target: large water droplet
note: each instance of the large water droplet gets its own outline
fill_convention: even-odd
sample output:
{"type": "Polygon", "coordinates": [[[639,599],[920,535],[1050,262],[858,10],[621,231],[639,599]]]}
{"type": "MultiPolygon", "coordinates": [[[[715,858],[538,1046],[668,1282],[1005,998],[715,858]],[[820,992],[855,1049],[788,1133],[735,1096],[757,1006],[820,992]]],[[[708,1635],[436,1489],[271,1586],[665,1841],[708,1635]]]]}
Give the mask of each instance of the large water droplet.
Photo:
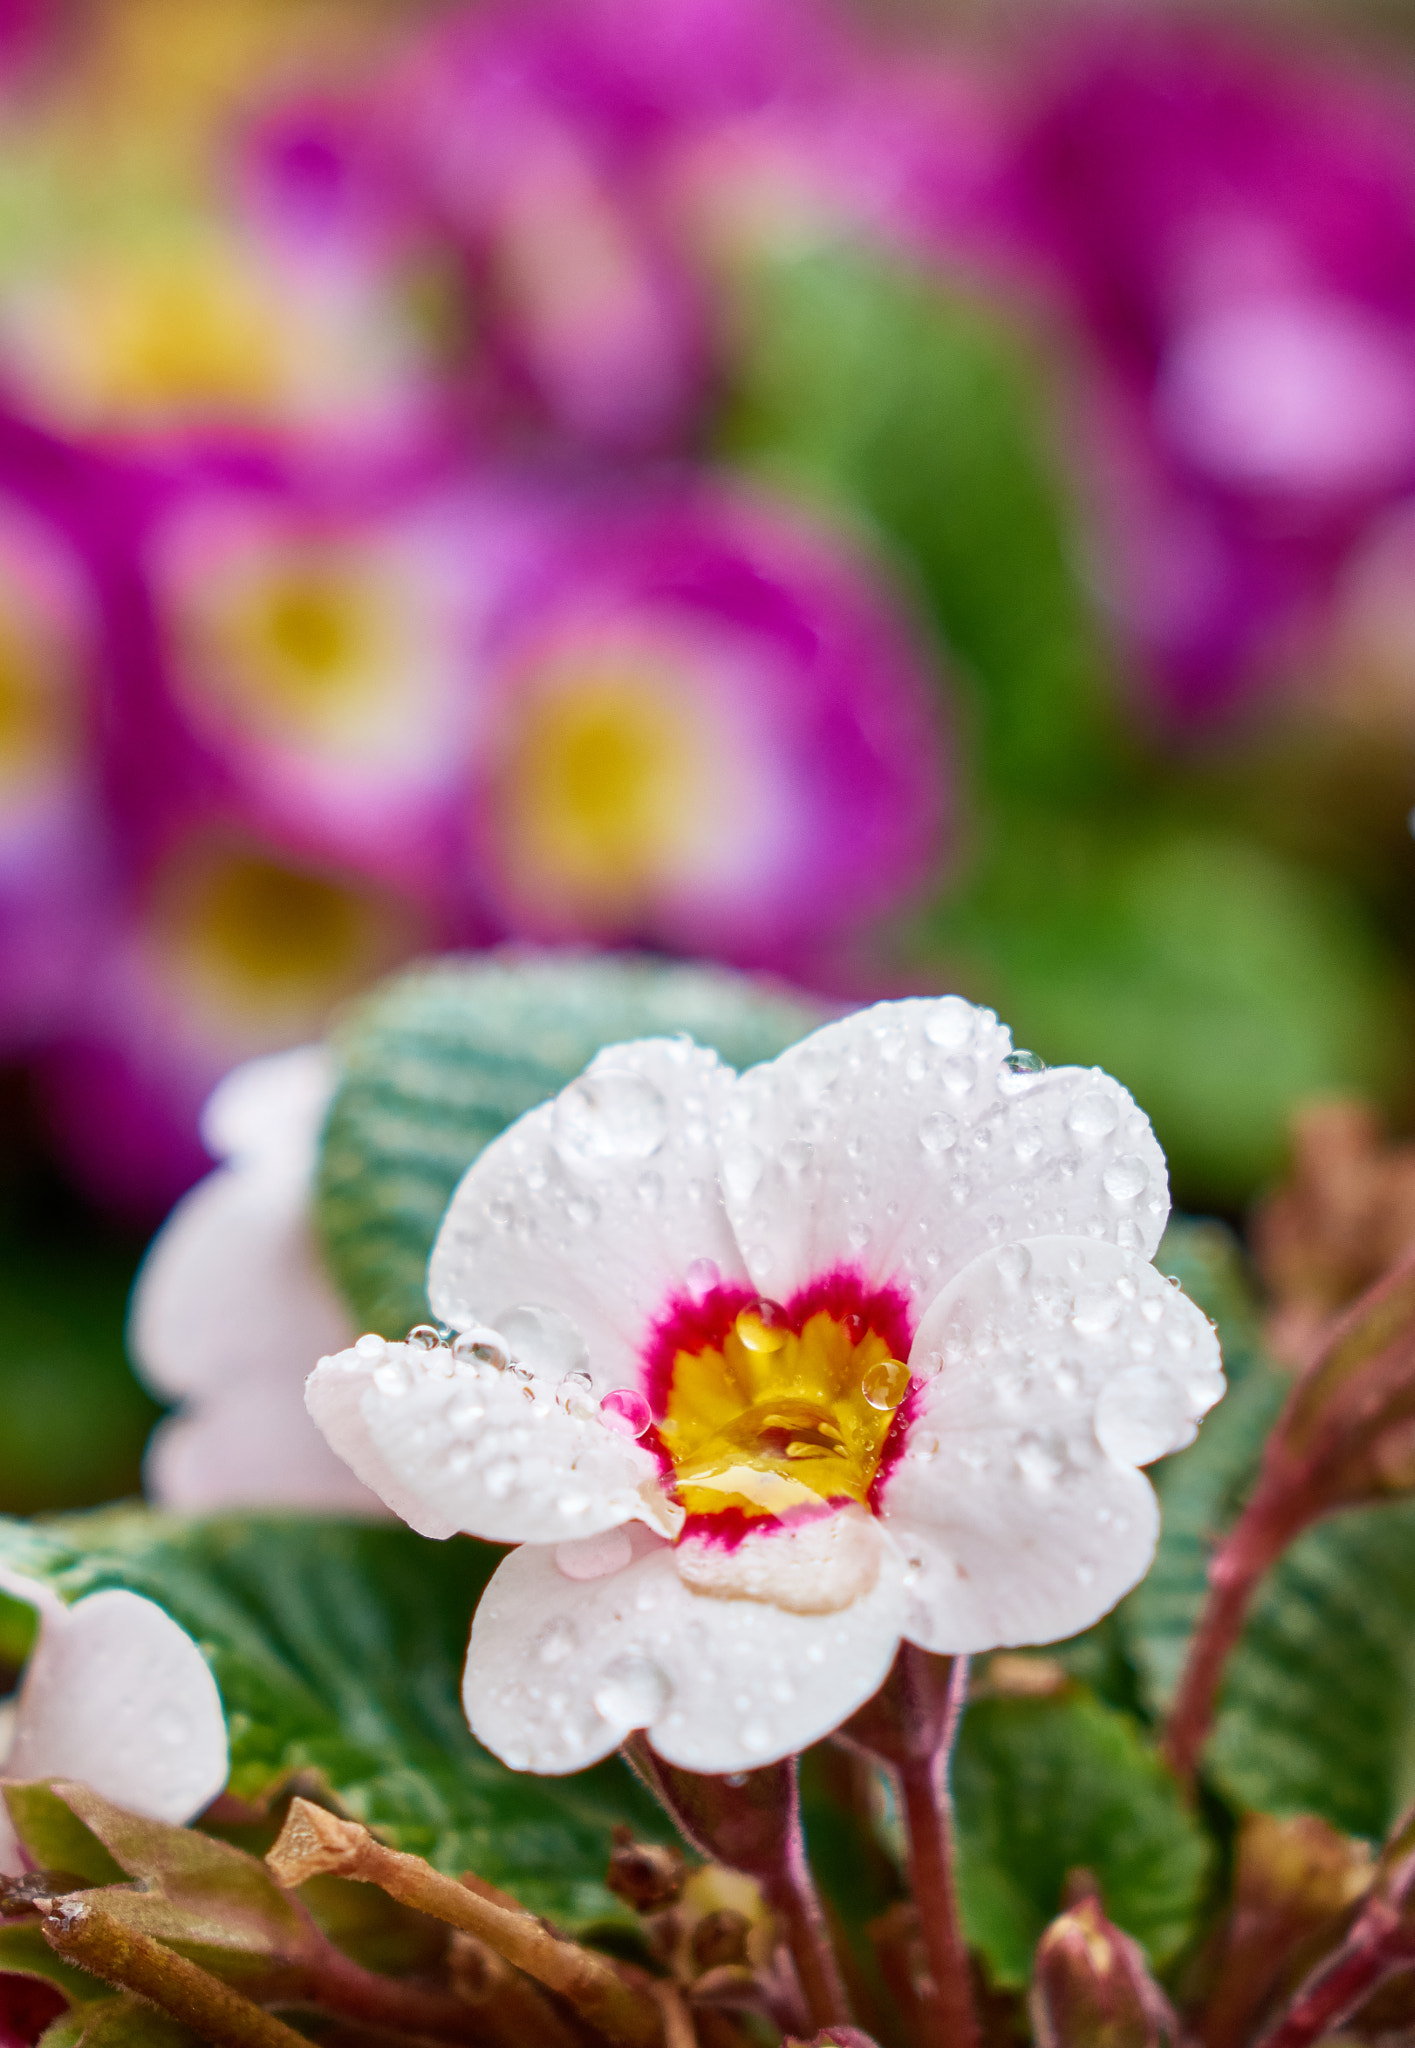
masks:
{"type": "Polygon", "coordinates": [[[668,1109],[661,1092],[642,1075],[609,1069],[584,1075],[559,1094],[552,1115],[552,1137],[557,1152],[567,1165],[592,1172],[618,1160],[647,1158],[660,1148],[668,1132],[668,1109]]]}
{"type": "Polygon", "coordinates": [[[380,1335],[368,1333],[359,1337],[353,1347],[355,1354],[361,1359],[374,1363],[386,1358],[388,1348],[386,1340],[380,1335]]]}
{"type": "Polygon", "coordinates": [[[941,1112],[925,1118],[919,1126],[919,1141],[926,1151],[936,1156],[955,1146],[958,1136],[958,1126],[954,1118],[941,1112]]]}
{"type": "Polygon", "coordinates": [[[517,1364],[534,1373],[557,1380],[581,1365],[586,1353],[580,1330],[569,1317],[558,1310],[532,1305],[511,1308],[497,1317],[497,1327],[517,1364]]]}
{"type": "Polygon", "coordinates": [[[911,1377],[908,1365],[898,1359],[886,1359],[877,1362],[867,1370],[862,1381],[862,1391],[868,1404],[881,1412],[889,1412],[899,1407],[909,1389],[911,1377]]]}
{"type": "Polygon", "coordinates": [[[651,1410],[645,1397],[636,1389],[624,1387],[610,1390],[605,1395],[600,1405],[600,1419],[609,1430],[618,1435],[633,1439],[643,1437],[652,1422],[651,1410]]]}
{"type": "Polygon", "coordinates": [[[410,1384],[408,1376],[400,1362],[394,1360],[377,1368],[372,1375],[374,1385],[379,1392],[390,1398],[398,1398],[407,1394],[410,1384]]]}
{"type": "Polygon", "coordinates": [[[437,1349],[441,1341],[440,1334],[437,1328],[428,1324],[418,1324],[408,1331],[406,1342],[412,1348],[423,1351],[432,1351],[437,1349]]]}
{"type": "Polygon", "coordinates": [[[1004,1248],[998,1255],[996,1264],[998,1273],[1009,1287],[1019,1286],[1027,1277],[1031,1270],[1031,1254],[1022,1244],[1012,1244],[1004,1248]]]}
{"type": "Polygon", "coordinates": [[[721,1276],[719,1268],[712,1259],[698,1258],[690,1262],[686,1269],[685,1280],[688,1291],[695,1300],[703,1300],[720,1284],[721,1276]]]}
{"type": "Polygon", "coordinates": [[[958,996],[945,996],[933,1004],[924,1018],[924,1035],[931,1043],[947,1050],[960,1050],[971,1042],[978,1014],[968,1002],[958,996]]]}
{"type": "Polygon", "coordinates": [[[1149,1172],[1145,1161],[1135,1154],[1120,1155],[1107,1165],[1102,1176],[1102,1183],[1105,1193],[1117,1201],[1130,1201],[1136,1199],[1148,1185],[1149,1172]]]}
{"type": "Polygon", "coordinates": [[[774,1302],[760,1299],[738,1313],[735,1326],[737,1336],[747,1349],[758,1354],[773,1354],[785,1347],[790,1331],[784,1309],[774,1302]]]}
{"type": "Polygon", "coordinates": [[[663,1712],[671,1695],[671,1683],[658,1664],[638,1653],[629,1653],[613,1660],[602,1673],[592,1695],[593,1705],[602,1718],[614,1726],[628,1730],[649,1725],[663,1712]]]}
{"type": "Polygon", "coordinates": [[[1046,1071],[1046,1063],[1035,1053],[1027,1050],[1019,1049],[1005,1055],[1002,1064],[1007,1073],[1015,1076],[1039,1074],[1046,1071]]]}
{"type": "Polygon", "coordinates": [[[941,1069],[941,1076],[944,1086],[950,1093],[960,1096],[968,1093],[974,1086],[977,1076],[976,1063],[969,1057],[953,1057],[944,1062],[941,1069]]]}
{"type": "Polygon", "coordinates": [[[622,1526],[609,1529],[592,1536],[556,1545],[555,1562],[560,1574],[573,1581],[580,1582],[598,1579],[620,1571],[630,1563],[633,1554],[632,1542],[627,1530],[622,1526]]]}
{"type": "Polygon", "coordinates": [[[1077,1331],[1085,1335],[1098,1336],[1112,1329],[1121,1316],[1123,1303],[1115,1293],[1092,1292],[1077,1296],[1071,1322],[1077,1331]]]}
{"type": "Polygon", "coordinates": [[[745,1202],[749,1200],[757,1188],[766,1164],[765,1155],[755,1143],[744,1137],[737,1137],[722,1145],[719,1167],[723,1187],[732,1201],[745,1202]]]}
{"type": "Polygon", "coordinates": [[[498,1371],[504,1370],[509,1362],[507,1349],[499,1333],[480,1326],[475,1326],[462,1332],[455,1338],[452,1348],[454,1359],[459,1363],[491,1368],[498,1371]]]}
{"type": "Polygon", "coordinates": [[[589,1373],[581,1370],[576,1370],[567,1374],[557,1390],[557,1399],[571,1419],[578,1422],[589,1422],[599,1414],[599,1405],[594,1395],[593,1382],[589,1373]]]}
{"type": "Polygon", "coordinates": [[[1100,1089],[1090,1089],[1080,1095],[1072,1105],[1066,1117],[1067,1127],[1078,1136],[1092,1140],[1099,1140],[1114,1131],[1119,1119],[1118,1106],[1112,1097],[1100,1089]]]}

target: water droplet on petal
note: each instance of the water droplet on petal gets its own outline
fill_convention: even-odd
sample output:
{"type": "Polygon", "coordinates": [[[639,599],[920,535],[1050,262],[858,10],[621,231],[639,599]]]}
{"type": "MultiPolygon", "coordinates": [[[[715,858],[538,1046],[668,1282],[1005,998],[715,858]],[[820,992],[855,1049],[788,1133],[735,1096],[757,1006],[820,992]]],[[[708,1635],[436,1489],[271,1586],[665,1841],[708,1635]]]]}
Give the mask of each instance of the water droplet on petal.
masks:
{"type": "Polygon", "coordinates": [[[558,1544],[555,1550],[555,1563],[562,1576],[577,1582],[595,1580],[618,1572],[629,1564],[633,1556],[632,1542],[627,1530],[620,1525],[592,1536],[558,1544]]]}
{"type": "Polygon", "coordinates": [[[405,1396],[409,1389],[409,1379],[401,1363],[394,1360],[377,1368],[372,1375],[374,1385],[379,1392],[390,1398],[405,1396]]]}
{"type": "Polygon", "coordinates": [[[438,1330],[430,1324],[419,1324],[409,1330],[406,1341],[410,1347],[424,1351],[431,1351],[437,1349],[441,1340],[438,1330]]]}
{"type": "Polygon", "coordinates": [[[542,1631],[538,1639],[539,1660],[545,1665],[553,1666],[564,1661],[578,1646],[578,1635],[574,1626],[568,1619],[558,1618],[549,1623],[542,1631]]]}
{"type": "Polygon", "coordinates": [[[959,996],[946,996],[931,1005],[923,1024],[924,1036],[933,1044],[947,1050],[958,1050],[969,1044],[973,1036],[977,1015],[972,1006],[959,996]]]}
{"type": "Polygon", "coordinates": [[[739,1739],[744,1750],[753,1755],[762,1755],[771,1748],[773,1739],[770,1727],[762,1722],[753,1721],[748,1723],[741,1729],[739,1739]]]}
{"type": "Polygon", "coordinates": [[[1119,1107],[1110,1095],[1099,1089],[1090,1089],[1080,1095],[1070,1108],[1066,1120],[1067,1127],[1076,1135],[1087,1139],[1098,1140],[1110,1134],[1115,1129],[1119,1119],[1119,1107]]]}
{"type": "Polygon", "coordinates": [[[737,1336],[746,1348],[757,1354],[772,1354],[785,1347],[790,1331],[785,1312],[779,1304],[763,1299],[759,1299],[738,1314],[735,1326],[737,1336]]]}
{"type": "Polygon", "coordinates": [[[1099,1336],[1113,1328],[1122,1313],[1122,1302],[1116,1294],[1096,1292],[1077,1296],[1072,1318],[1073,1325],[1081,1334],[1099,1336]]]}
{"type": "Polygon", "coordinates": [[[702,1300],[720,1284],[721,1276],[718,1266],[711,1259],[701,1258],[692,1260],[686,1269],[685,1280],[688,1291],[696,1300],[702,1300]]]}
{"type": "Polygon", "coordinates": [[[504,1370],[508,1363],[508,1352],[498,1333],[478,1326],[461,1332],[455,1339],[452,1348],[454,1359],[460,1363],[487,1367],[499,1371],[504,1370]]]}
{"type": "Polygon", "coordinates": [[[782,1145],[780,1156],[783,1167],[794,1178],[799,1178],[809,1166],[814,1154],[814,1147],[805,1141],[793,1140],[782,1145]]]}
{"type": "Polygon", "coordinates": [[[364,1360],[375,1361],[383,1359],[386,1355],[388,1347],[385,1339],[380,1335],[369,1333],[359,1337],[353,1347],[357,1356],[364,1360]]]}
{"type": "Polygon", "coordinates": [[[592,1699],[596,1711],[611,1725],[628,1730],[649,1725],[663,1712],[671,1695],[671,1682],[657,1664],[639,1653],[630,1653],[615,1659],[606,1667],[594,1689],[592,1699]]]}
{"type": "Polygon", "coordinates": [[[765,1156],[757,1145],[745,1137],[736,1137],[723,1144],[720,1152],[719,1169],[723,1188],[732,1201],[744,1203],[750,1199],[760,1182],[766,1163],[765,1156]]]}
{"type": "Polygon", "coordinates": [[[558,1310],[532,1305],[511,1308],[497,1317],[497,1327],[517,1364],[531,1372],[553,1379],[559,1379],[582,1364],[585,1354],[583,1338],[578,1328],[568,1316],[558,1310]]]}
{"type": "Polygon", "coordinates": [[[1116,1243],[1120,1248],[1132,1251],[1141,1251],[1144,1246],[1144,1235],[1138,1224],[1133,1219],[1125,1218],[1117,1226],[1115,1232],[1116,1243]]]}
{"type": "Polygon", "coordinates": [[[174,1705],[168,1704],[159,1708],[153,1719],[153,1728],[160,1741],[170,1747],[180,1747],[188,1740],[191,1730],[188,1716],[174,1705]]]}
{"type": "Polygon", "coordinates": [[[1118,1201],[1130,1201],[1135,1199],[1148,1187],[1149,1173],[1145,1160],[1134,1154],[1119,1156],[1107,1165],[1102,1176],[1102,1185],[1106,1194],[1118,1201]]]}
{"type": "Polygon", "coordinates": [[[956,1145],[958,1135],[958,1125],[954,1118],[941,1112],[925,1118],[919,1126],[919,1141],[926,1151],[936,1156],[956,1145]]]}
{"type": "Polygon", "coordinates": [[[1000,1276],[1008,1286],[1020,1286],[1030,1273],[1032,1262],[1030,1253],[1024,1245],[1014,1244],[1005,1247],[997,1256],[996,1267],[1000,1276]]]}
{"type": "Polygon", "coordinates": [[[1012,1075],[1031,1075],[1046,1072],[1046,1064],[1035,1052],[1019,1049],[1005,1055],[1002,1064],[1005,1070],[1012,1075]]]}
{"type": "Polygon", "coordinates": [[[557,1153],[566,1164],[580,1170],[596,1170],[613,1161],[650,1157],[663,1143],[668,1131],[668,1109],[662,1094],[648,1079],[636,1073],[610,1069],[585,1074],[557,1096],[552,1116],[552,1137],[557,1153]]]}
{"type": "Polygon", "coordinates": [[[652,1415],[648,1402],[638,1390],[626,1387],[609,1390],[600,1404],[600,1419],[614,1434],[637,1440],[651,1427],[652,1415]]]}
{"type": "Polygon", "coordinates": [[[971,1058],[955,1057],[945,1061],[941,1069],[941,1077],[944,1085],[950,1093],[960,1096],[968,1093],[974,1086],[977,1076],[976,1064],[971,1058]]]}
{"type": "Polygon", "coordinates": [[[908,1391],[911,1381],[910,1369],[907,1364],[896,1359],[886,1359],[877,1362],[866,1371],[861,1384],[865,1400],[876,1410],[888,1412],[898,1408],[908,1391]]]}

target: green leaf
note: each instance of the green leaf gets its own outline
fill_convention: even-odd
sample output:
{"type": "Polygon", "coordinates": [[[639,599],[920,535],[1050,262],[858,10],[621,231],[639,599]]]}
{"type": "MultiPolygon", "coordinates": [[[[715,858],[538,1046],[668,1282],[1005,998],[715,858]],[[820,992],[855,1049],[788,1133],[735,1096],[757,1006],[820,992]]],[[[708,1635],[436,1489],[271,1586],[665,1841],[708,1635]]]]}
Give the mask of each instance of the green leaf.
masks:
{"type": "Polygon", "coordinates": [[[203,2038],[133,1994],[115,1998],[107,1997],[78,2009],[54,2022],[41,2038],[38,2048],[203,2048],[203,2038]]]}
{"type": "Polygon", "coordinates": [[[1278,1562],[1261,1586],[1250,1622],[1228,1666],[1217,1723],[1205,1760],[1219,1786],[1244,1805],[1281,1816],[1311,1812],[1347,1833],[1381,1839],[1415,1795],[1415,1504],[1401,1502],[1346,1512],[1308,1531],[1278,1562]]]}
{"type": "Polygon", "coordinates": [[[1405,1000],[1397,967],[1360,904],[1341,884],[1231,836],[1181,822],[1112,811],[1091,821],[1014,815],[999,826],[997,851],[965,893],[934,914],[921,963],[966,990],[978,990],[1011,1023],[1016,1040],[1052,1063],[1098,1064],[1124,1082],[1151,1116],[1185,1203],[1243,1202],[1285,1162],[1289,1113],[1302,1097],[1348,1091],[1389,1100],[1406,1069],[1405,1000]]]}
{"type": "Polygon", "coordinates": [[[1112,778],[1119,755],[1112,704],[1111,662],[1071,539],[1076,527],[1053,456],[1042,363],[996,307],[876,251],[837,245],[764,266],[749,279],[740,311],[736,401],[727,434],[729,451],[782,481],[871,519],[938,630],[973,697],[985,773],[992,789],[1034,797],[1090,795],[1112,778]]]}
{"type": "Polygon", "coordinates": [[[567,1780],[542,1779],[509,1771],[472,1739],[459,1704],[460,1677],[473,1607],[500,1553],[464,1538],[433,1544],[399,1526],[274,1517],[185,1522],[135,1508],[40,1525],[0,1521],[0,1561],[52,1585],[67,1600],[115,1584],[160,1602],[202,1645],[220,1686],[231,1736],[233,1793],[260,1803],[298,1772],[317,1773],[350,1812],[399,1847],[425,1856],[450,1874],[471,1868],[569,1929],[630,1920],[603,1884],[613,1823],[625,1821],[648,1839],[672,1838],[658,1806],[617,1759],[567,1780]]]}
{"type": "Polygon", "coordinates": [[[319,1175],[318,1222],[330,1267],[363,1327],[397,1335],[426,1316],[425,1271],[429,1251],[455,1185],[477,1154],[514,1119],[560,1091],[606,1043],[684,1031],[740,1068],[773,1056],[823,1022],[827,1013],[808,999],[729,971],[630,956],[539,955],[527,952],[438,961],[398,976],[352,1010],[337,1040],[345,1074],[327,1124],[319,1175]]]}
{"type": "Polygon", "coordinates": [[[954,1757],[953,1783],[958,1829],[960,1902],[968,1943],[982,1953],[995,1984],[1015,1989],[1027,1983],[1035,1941],[1060,1909],[1066,1874],[1079,1867],[1095,1874],[1109,1918],[1144,1944],[1157,1968],[1173,1958],[1191,1933],[1208,1883],[1212,1845],[1167,1771],[1144,1743],[1133,1721],[1076,1690],[1048,1698],[979,1699],[968,1706],[954,1757]]]}
{"type": "Polygon", "coordinates": [[[62,1959],[48,1944],[36,1923],[18,1922],[0,1926],[0,1972],[32,1977],[52,1984],[75,2003],[106,1996],[106,1987],[86,1972],[62,1959]]]}
{"type": "Polygon", "coordinates": [[[126,1872],[79,1816],[45,1783],[7,1784],[3,1795],[14,1831],[38,1868],[82,1879],[92,1887],[123,1882],[126,1872]]]}

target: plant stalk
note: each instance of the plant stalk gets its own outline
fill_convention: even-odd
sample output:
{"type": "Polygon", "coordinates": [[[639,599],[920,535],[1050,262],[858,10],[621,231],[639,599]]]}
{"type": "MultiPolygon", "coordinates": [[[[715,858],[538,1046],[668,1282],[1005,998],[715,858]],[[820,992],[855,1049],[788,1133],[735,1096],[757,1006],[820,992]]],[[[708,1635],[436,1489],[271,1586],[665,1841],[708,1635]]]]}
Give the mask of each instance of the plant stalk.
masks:
{"type": "Polygon", "coordinates": [[[631,1983],[609,1960],[562,1937],[489,1886],[469,1887],[436,1871],[419,1858],[387,1848],[358,1823],[334,1815],[298,1797],[291,1804],[284,1828],[266,1860],[278,1884],[290,1890],[314,1875],[333,1874],[374,1884],[394,1898],[480,1939],[510,1963],[566,1999],[578,2014],[617,2048],[662,2048],[662,2018],[652,1994],[631,1983]]]}
{"type": "Polygon", "coordinates": [[[305,2038],[194,1963],[147,1936],[130,1929],[88,1899],[72,1896],[52,1901],[40,1924],[47,1943],[59,1954],[117,1988],[138,1994],[163,2012],[184,2023],[217,2048],[306,2048],[305,2038]]]}
{"type": "Polygon", "coordinates": [[[919,1917],[919,1932],[932,1982],[932,1995],[918,2000],[919,2021],[927,2048],[979,2048],[981,2036],[966,1945],[959,1916],[954,1871],[952,1807],[948,1784],[949,1765],[967,1691],[969,1659],[939,1657],[905,1642],[883,1687],[844,1727],[843,1738],[884,1763],[896,1777],[908,1840],[911,1889],[919,1917]]]}
{"type": "Polygon", "coordinates": [[[1298,1987],[1281,2017],[1254,2048],[1307,2048],[1337,2030],[1387,1978],[1409,1968],[1415,1959],[1409,1931],[1401,1927],[1399,1914],[1385,1899],[1370,1901],[1338,1948],[1325,1958],[1298,1987]]]}

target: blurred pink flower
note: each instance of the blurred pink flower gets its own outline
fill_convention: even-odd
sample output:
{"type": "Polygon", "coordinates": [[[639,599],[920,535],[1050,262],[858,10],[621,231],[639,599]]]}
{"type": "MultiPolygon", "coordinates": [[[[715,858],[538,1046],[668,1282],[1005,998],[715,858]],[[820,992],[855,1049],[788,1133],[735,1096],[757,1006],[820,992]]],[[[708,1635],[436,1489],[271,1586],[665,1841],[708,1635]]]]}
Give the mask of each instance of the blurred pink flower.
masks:
{"type": "Polygon", "coordinates": [[[24,1049],[61,1023],[71,1002],[86,949],[103,841],[97,816],[98,778],[92,755],[94,665],[97,640],[96,608],[83,565],[58,532],[16,498],[0,494],[0,1050],[24,1049]]]}
{"type": "Polygon", "coordinates": [[[474,890],[506,931],[542,938],[645,943],[818,978],[822,959],[868,920],[898,908],[938,867],[949,794],[941,693],[888,594],[840,541],[762,496],[706,479],[683,478],[621,491],[605,488],[568,503],[541,556],[514,579],[489,624],[468,810],[474,890]]]}
{"type": "Polygon", "coordinates": [[[159,1217],[211,1164],[198,1136],[200,1109],[217,1081],[241,1059],[299,1044],[320,1032],[333,1007],[412,954],[442,938],[409,900],[243,835],[213,816],[174,834],[163,853],[109,914],[107,927],[84,967],[82,998],[63,1038],[48,1048],[38,1066],[41,1096],[55,1141],[82,1185],[111,1207],[148,1222],[159,1217]]]}
{"type": "Polygon", "coordinates": [[[493,339],[511,379],[575,438],[623,452],[662,448],[680,440],[708,395],[712,311],[684,250],[662,180],[667,157],[713,125],[790,103],[839,69],[839,38],[828,10],[785,0],[665,0],[649,10],[625,0],[533,0],[531,4],[464,12],[436,30],[403,79],[394,103],[433,203],[466,245],[493,339]]]}
{"type": "Polygon", "coordinates": [[[1099,434],[1097,495],[1119,607],[1161,668],[1169,711],[1187,719],[1214,713],[1291,650],[1320,616],[1337,569],[1372,511],[1415,486],[1415,127],[1405,98],[1329,62],[1279,55],[1197,25],[1128,20],[1076,32],[1024,119],[1007,189],[1025,238],[1042,253],[1093,341],[1104,376],[1091,401],[1099,434]]]}

